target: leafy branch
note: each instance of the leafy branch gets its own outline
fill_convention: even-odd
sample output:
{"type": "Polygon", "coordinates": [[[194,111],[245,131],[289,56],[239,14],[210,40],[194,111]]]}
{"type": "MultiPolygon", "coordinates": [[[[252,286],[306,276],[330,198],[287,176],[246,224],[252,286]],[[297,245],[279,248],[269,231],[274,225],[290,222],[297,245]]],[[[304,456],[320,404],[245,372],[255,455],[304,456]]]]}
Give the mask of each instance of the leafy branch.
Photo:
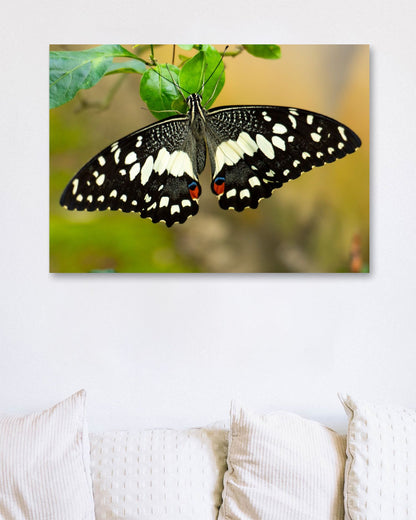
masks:
{"type": "MultiPolygon", "coordinates": [[[[203,104],[210,107],[225,84],[224,66],[221,54],[212,46],[204,44],[197,45],[179,45],[180,48],[187,51],[193,50],[197,53],[191,57],[179,55],[181,62],[178,66],[166,63],[160,64],[155,57],[155,46],[134,45],[135,54],[119,45],[103,45],[80,51],[50,51],[50,108],[56,108],[72,100],[80,90],[92,88],[105,76],[113,74],[141,74],[140,95],[157,119],[161,119],[178,112],[185,113],[187,109],[182,93],[188,94],[200,91],[203,104]],[[139,55],[149,51],[149,59],[145,60],[139,55]],[[126,61],[114,61],[115,58],[122,58],[126,61]],[[179,92],[176,85],[180,88],[179,92]]],[[[225,52],[223,57],[235,57],[245,51],[254,56],[267,59],[280,59],[280,47],[276,45],[240,45],[235,50],[225,52]]],[[[113,89],[105,102],[110,103],[116,89],[113,89]]],[[[175,46],[174,46],[172,63],[175,58],[175,46]]]]}

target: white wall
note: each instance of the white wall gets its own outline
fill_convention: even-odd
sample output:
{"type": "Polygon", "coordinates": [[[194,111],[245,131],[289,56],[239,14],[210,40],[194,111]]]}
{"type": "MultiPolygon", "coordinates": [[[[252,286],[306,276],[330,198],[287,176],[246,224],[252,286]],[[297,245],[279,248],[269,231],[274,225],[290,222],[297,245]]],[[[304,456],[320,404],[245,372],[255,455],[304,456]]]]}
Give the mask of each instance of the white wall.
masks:
{"type": "Polygon", "coordinates": [[[143,427],[199,425],[227,416],[230,398],[237,397],[258,410],[290,409],[344,430],[345,418],[336,396],[337,391],[395,402],[407,406],[416,406],[415,289],[416,178],[415,169],[415,82],[413,22],[416,8],[412,1],[386,2],[353,0],[337,10],[333,1],[298,2],[235,2],[208,9],[202,3],[176,2],[177,12],[167,15],[167,3],[126,1],[116,14],[117,4],[108,0],[86,7],[83,0],[74,0],[66,13],[61,2],[7,3],[8,21],[2,43],[1,146],[0,222],[2,248],[0,258],[0,411],[17,414],[46,407],[84,386],[88,390],[90,430],[143,427]],[[48,185],[47,44],[52,43],[172,42],[189,41],[308,43],[371,43],[372,146],[371,165],[371,275],[160,276],[152,275],[75,276],[48,275],[48,185]],[[192,5],[193,13],[183,21],[183,12],[192,5]]]}

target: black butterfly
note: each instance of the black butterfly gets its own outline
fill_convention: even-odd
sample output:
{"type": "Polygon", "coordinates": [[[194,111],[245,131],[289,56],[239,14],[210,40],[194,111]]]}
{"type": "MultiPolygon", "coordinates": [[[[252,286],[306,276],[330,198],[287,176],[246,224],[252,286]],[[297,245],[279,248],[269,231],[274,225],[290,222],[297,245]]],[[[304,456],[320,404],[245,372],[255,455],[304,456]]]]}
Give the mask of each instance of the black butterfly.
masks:
{"type": "Polygon", "coordinates": [[[202,107],[200,94],[192,94],[186,99],[189,109],[187,115],[173,116],[132,133],[109,146],[89,161],[72,179],[61,196],[60,204],[71,210],[121,210],[125,212],[139,212],[143,218],[149,218],[154,222],[164,221],[168,227],[176,222],[183,223],[188,217],[197,213],[201,188],[198,176],[205,167],[207,148],[212,172],[211,190],[218,196],[220,208],[241,211],[247,207],[256,208],[261,199],[269,197],[273,190],[316,166],[321,166],[353,152],[361,145],[360,138],[349,128],[335,120],[316,113],[296,108],[269,106],[226,106],[206,110],[202,107]]]}

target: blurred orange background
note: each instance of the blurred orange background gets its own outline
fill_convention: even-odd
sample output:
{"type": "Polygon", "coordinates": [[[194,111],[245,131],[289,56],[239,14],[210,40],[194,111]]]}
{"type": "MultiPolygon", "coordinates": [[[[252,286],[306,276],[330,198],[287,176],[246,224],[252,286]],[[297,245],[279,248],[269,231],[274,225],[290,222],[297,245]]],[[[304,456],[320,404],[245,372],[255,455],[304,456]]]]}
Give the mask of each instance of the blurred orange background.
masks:
{"type": "MultiPolygon", "coordinates": [[[[324,114],[340,121],[356,132],[362,140],[362,147],[353,154],[331,164],[316,168],[275,191],[271,198],[261,201],[257,210],[246,209],[243,213],[221,210],[210,188],[210,164],[201,175],[202,194],[199,213],[184,223],[168,229],[163,223],[155,224],[132,213],[110,212],[69,212],[59,205],[60,194],[72,177],[88,160],[111,142],[154,121],[139,96],[140,75],[134,74],[105,76],[94,88],[81,92],[70,102],[50,112],[50,272],[87,272],[103,270],[124,272],[367,272],[369,264],[369,47],[365,45],[290,45],[281,47],[282,55],[280,60],[266,60],[254,57],[244,52],[235,57],[225,57],[226,77],[225,85],[214,105],[265,104],[299,107],[324,114]],[[111,97],[108,108],[96,108],[97,104],[103,104],[111,97]]],[[[172,61],[172,45],[155,46],[155,56],[160,63],[172,61]]],[[[88,46],[51,46],[51,50],[80,50],[88,46]]],[[[178,55],[194,55],[177,48],[175,65],[179,60],[178,55]]],[[[225,45],[215,45],[220,52],[225,45]]],[[[132,52],[133,46],[123,45],[132,52]]]]}

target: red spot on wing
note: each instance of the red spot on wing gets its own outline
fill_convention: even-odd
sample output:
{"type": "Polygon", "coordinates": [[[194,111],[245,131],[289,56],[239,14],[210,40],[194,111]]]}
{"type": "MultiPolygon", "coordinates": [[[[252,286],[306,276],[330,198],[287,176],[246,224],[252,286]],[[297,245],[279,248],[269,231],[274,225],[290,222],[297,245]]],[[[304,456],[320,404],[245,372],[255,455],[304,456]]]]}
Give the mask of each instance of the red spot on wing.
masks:
{"type": "Polygon", "coordinates": [[[213,184],[213,188],[214,192],[218,195],[222,195],[224,192],[225,188],[225,184],[224,180],[221,179],[217,179],[213,184]]]}
{"type": "Polygon", "coordinates": [[[201,190],[198,184],[197,184],[192,188],[193,189],[189,188],[189,192],[192,199],[194,200],[199,198],[201,190]]]}

